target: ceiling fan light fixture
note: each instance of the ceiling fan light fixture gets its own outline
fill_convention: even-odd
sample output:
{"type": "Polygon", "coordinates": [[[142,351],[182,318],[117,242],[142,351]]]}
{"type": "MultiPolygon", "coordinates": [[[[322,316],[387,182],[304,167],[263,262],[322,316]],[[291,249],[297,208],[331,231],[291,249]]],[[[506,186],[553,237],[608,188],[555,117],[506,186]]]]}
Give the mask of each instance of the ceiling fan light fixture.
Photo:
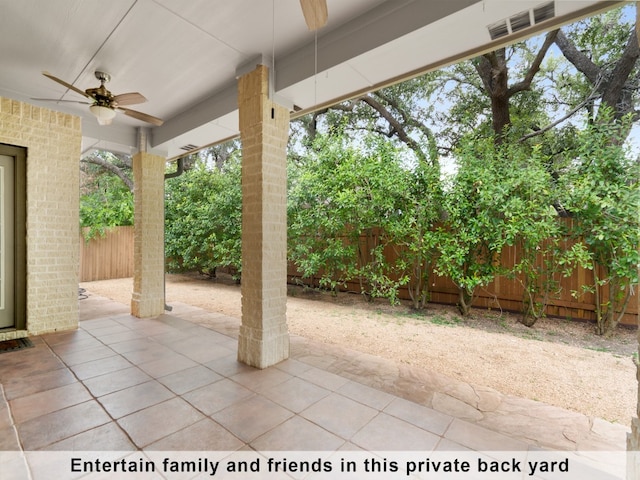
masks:
{"type": "Polygon", "coordinates": [[[110,125],[113,119],[116,115],[116,111],[111,108],[99,105],[92,105],[88,108],[95,117],[100,125],[110,125]]]}

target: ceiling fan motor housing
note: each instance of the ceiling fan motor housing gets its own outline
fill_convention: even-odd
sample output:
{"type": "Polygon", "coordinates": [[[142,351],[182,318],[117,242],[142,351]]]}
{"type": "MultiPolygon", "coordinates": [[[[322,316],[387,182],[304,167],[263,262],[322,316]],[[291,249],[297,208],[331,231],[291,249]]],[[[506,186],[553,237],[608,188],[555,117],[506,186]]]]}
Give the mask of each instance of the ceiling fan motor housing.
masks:
{"type": "Polygon", "coordinates": [[[85,90],[85,92],[95,100],[95,105],[111,108],[118,105],[113,101],[114,95],[103,85],[111,80],[111,76],[107,73],[100,71],[96,71],[95,76],[102,84],[98,87],[85,90]]]}
{"type": "Polygon", "coordinates": [[[111,80],[111,76],[108,73],[100,71],[95,71],[95,77],[102,83],[107,83],[111,80]]]}

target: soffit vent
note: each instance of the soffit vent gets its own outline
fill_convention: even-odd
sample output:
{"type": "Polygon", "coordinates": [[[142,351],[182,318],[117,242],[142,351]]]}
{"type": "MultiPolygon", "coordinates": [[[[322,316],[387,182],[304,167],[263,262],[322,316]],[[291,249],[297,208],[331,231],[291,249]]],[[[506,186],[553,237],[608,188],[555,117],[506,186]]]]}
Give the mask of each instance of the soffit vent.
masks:
{"type": "Polygon", "coordinates": [[[522,30],[547,20],[555,16],[555,6],[554,2],[548,2],[535,8],[525,11],[519,13],[501,21],[493,24],[488,27],[491,39],[494,40],[522,30]]]}
{"type": "Polygon", "coordinates": [[[198,146],[191,144],[186,145],[179,148],[185,151],[191,151],[199,148],[198,146]]]}

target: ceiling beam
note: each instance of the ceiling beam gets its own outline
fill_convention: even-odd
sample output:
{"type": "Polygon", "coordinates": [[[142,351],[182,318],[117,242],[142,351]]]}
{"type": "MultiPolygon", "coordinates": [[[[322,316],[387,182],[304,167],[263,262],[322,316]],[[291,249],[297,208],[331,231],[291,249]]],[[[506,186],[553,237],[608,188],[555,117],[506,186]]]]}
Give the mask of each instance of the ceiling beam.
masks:
{"type": "Polygon", "coordinates": [[[155,147],[214,120],[237,110],[237,83],[234,78],[229,84],[221,90],[187,110],[175,116],[168,120],[160,127],[153,128],[152,133],[151,146],[155,147]]]}
{"type": "MultiPolygon", "coordinates": [[[[392,2],[385,2],[363,15],[328,33],[317,41],[318,70],[326,70],[394,39],[454,13],[482,0],[449,0],[445,2],[418,2],[410,0],[399,0],[392,2]]],[[[151,147],[157,146],[227,114],[237,110],[237,83],[235,78],[227,83],[226,87],[189,109],[165,121],[164,125],[153,129],[151,147]]],[[[309,42],[296,51],[284,57],[276,58],[276,73],[275,92],[314,75],[316,42],[311,36],[309,42]]],[[[245,64],[237,67],[242,68],[245,64]]]]}

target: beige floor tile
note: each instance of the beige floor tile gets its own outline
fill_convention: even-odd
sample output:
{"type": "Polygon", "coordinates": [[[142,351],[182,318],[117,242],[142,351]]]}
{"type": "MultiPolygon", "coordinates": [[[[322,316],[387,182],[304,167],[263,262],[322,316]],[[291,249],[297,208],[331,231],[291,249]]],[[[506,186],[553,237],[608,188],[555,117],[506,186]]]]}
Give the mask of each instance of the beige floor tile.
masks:
{"type": "Polygon", "coordinates": [[[299,377],[308,380],[317,385],[326,389],[334,391],[337,390],[344,385],[349,382],[349,380],[333,373],[313,367],[299,375],[299,377]]]}
{"type": "Polygon", "coordinates": [[[84,348],[80,350],[68,349],[65,351],[60,351],[56,352],[58,355],[66,365],[71,366],[105,358],[115,355],[116,353],[107,346],[101,344],[100,346],[95,346],[91,348],[84,348]]]}
{"type": "Polygon", "coordinates": [[[187,393],[181,396],[187,401],[206,415],[211,415],[237,402],[240,402],[254,395],[254,392],[228,379],[222,380],[197,389],[187,393]]]}
{"type": "Polygon", "coordinates": [[[74,375],[66,368],[60,368],[58,369],[34,375],[15,378],[3,383],[3,387],[7,398],[9,400],[63,386],[77,381],[74,375]]]}
{"type": "Polygon", "coordinates": [[[302,412],[300,415],[323,428],[347,440],[348,440],[369,422],[378,414],[378,410],[366,406],[336,393],[333,393],[317,402],[302,412]]]}
{"type": "Polygon", "coordinates": [[[205,418],[150,445],[144,450],[171,451],[233,451],[237,450],[245,445],[244,443],[219,424],[209,418],[205,418]]]}
{"type": "Polygon", "coordinates": [[[331,392],[308,381],[295,377],[283,382],[263,391],[262,395],[292,411],[298,413],[312,405],[330,394],[331,392]]]}
{"type": "Polygon", "coordinates": [[[236,374],[229,378],[255,392],[259,393],[275,386],[279,385],[292,378],[291,375],[273,367],[262,370],[254,369],[236,374]]]}
{"type": "Polygon", "coordinates": [[[22,397],[10,401],[10,407],[15,423],[19,424],[31,419],[74,405],[88,401],[92,398],[90,394],[82,383],[76,382],[64,386],[22,397]]]}
{"type": "Polygon", "coordinates": [[[106,374],[130,368],[132,364],[120,355],[115,355],[110,357],[83,363],[75,366],[70,366],[70,368],[80,380],[84,380],[106,374]]]}
{"type": "Polygon", "coordinates": [[[342,395],[352,399],[370,407],[380,410],[384,409],[395,397],[389,394],[356,382],[351,381],[339,387],[341,388],[336,391],[342,395]]]}
{"type": "Polygon", "coordinates": [[[399,398],[395,398],[384,410],[384,412],[395,417],[413,424],[423,429],[438,435],[443,435],[453,420],[453,417],[424,406],[399,398]]]}
{"type": "Polygon", "coordinates": [[[18,433],[25,450],[36,450],[44,448],[51,444],[85,431],[107,423],[111,421],[108,415],[96,401],[92,400],[87,402],[31,419],[17,426],[18,433]]]}
{"type": "Polygon", "coordinates": [[[444,435],[445,438],[458,443],[468,448],[480,451],[524,451],[528,449],[528,445],[518,440],[460,419],[454,419],[444,435]]]}
{"type": "Polygon", "coordinates": [[[198,365],[157,379],[161,383],[169,388],[176,394],[180,395],[223,379],[223,377],[202,365],[198,365]]]}
{"type": "Polygon", "coordinates": [[[167,436],[177,432],[203,419],[203,415],[186,402],[180,398],[174,398],[129,415],[118,420],[119,425],[123,428],[139,449],[143,448],[167,436]]]}
{"type": "Polygon", "coordinates": [[[286,409],[261,396],[253,396],[248,399],[232,405],[212,415],[211,418],[224,427],[244,442],[249,442],[284,422],[294,414],[286,409]]]}
{"type": "Polygon", "coordinates": [[[56,451],[98,451],[102,452],[113,451],[121,451],[121,452],[134,450],[136,448],[116,422],[111,422],[83,432],[47,446],[47,450],[56,451]]]}
{"type": "Polygon", "coordinates": [[[172,352],[159,359],[139,364],[138,367],[154,378],[158,378],[193,367],[197,366],[197,363],[182,355],[172,352]]]}
{"type": "Polygon", "coordinates": [[[85,380],[84,384],[95,397],[99,397],[149,381],[152,378],[137,367],[132,366],[121,370],[85,380]]]}
{"type": "Polygon", "coordinates": [[[345,442],[343,439],[335,435],[307,420],[296,415],[250,443],[251,447],[259,451],[332,451],[341,447],[345,442]]]}
{"type": "Polygon", "coordinates": [[[351,440],[355,444],[364,449],[370,451],[430,451],[434,449],[440,440],[440,437],[417,427],[409,423],[381,412],[380,414],[359,431],[351,440]]]}
{"type": "Polygon", "coordinates": [[[120,418],[153,405],[157,404],[175,396],[174,393],[155,380],[152,380],[100,397],[99,401],[107,412],[114,418],[120,418]]]}

